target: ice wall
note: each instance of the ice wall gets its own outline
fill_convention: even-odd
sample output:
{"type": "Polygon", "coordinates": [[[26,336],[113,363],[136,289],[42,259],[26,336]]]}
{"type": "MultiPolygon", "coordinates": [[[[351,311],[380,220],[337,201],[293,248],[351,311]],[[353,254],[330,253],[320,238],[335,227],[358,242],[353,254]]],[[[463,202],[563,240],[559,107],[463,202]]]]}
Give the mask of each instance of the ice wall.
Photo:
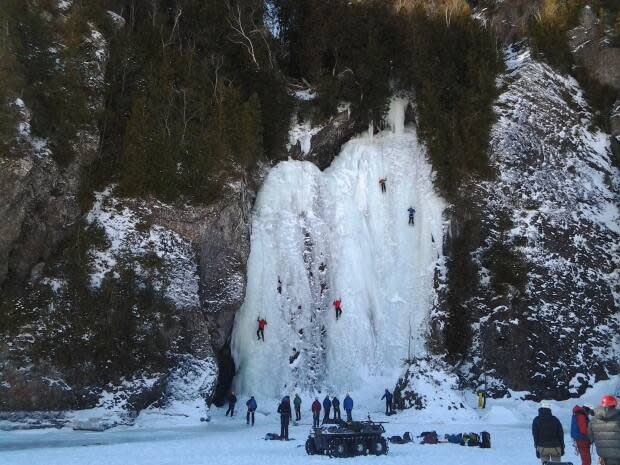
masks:
{"type": "Polygon", "coordinates": [[[258,196],[252,220],[251,251],[248,263],[248,282],[244,303],[236,316],[232,338],[232,351],[238,372],[234,382],[238,390],[263,397],[276,397],[294,387],[307,392],[319,388],[344,390],[355,387],[364,376],[385,374],[395,368],[406,355],[411,327],[413,352],[419,354],[423,349],[424,322],[433,300],[433,276],[441,254],[444,203],[432,187],[431,169],[413,128],[404,128],[405,100],[395,99],[389,113],[389,129],[372,137],[362,137],[349,141],[329,168],[322,172],[310,162],[291,161],[281,162],[271,170],[258,196]],[[256,339],[258,316],[266,318],[265,342],[256,339]],[[343,314],[337,321],[331,301],[342,297],[343,314]],[[412,205],[416,210],[414,227],[409,226],[407,209],[412,205]],[[387,192],[382,194],[378,180],[387,177],[387,192]],[[299,351],[298,359],[290,363],[293,347],[299,351]]]}

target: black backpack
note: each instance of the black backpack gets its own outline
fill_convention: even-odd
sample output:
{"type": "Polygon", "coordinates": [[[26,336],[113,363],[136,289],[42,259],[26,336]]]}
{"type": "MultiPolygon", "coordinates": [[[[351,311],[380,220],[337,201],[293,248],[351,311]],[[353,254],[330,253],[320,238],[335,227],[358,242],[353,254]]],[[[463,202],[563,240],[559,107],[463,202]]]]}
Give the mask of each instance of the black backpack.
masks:
{"type": "Polygon", "coordinates": [[[405,432],[403,436],[403,441],[407,442],[412,442],[413,440],[410,432],[405,432]]]}
{"type": "Polygon", "coordinates": [[[490,433],[484,431],[480,433],[481,440],[480,444],[480,448],[491,448],[491,437],[490,433]]]}

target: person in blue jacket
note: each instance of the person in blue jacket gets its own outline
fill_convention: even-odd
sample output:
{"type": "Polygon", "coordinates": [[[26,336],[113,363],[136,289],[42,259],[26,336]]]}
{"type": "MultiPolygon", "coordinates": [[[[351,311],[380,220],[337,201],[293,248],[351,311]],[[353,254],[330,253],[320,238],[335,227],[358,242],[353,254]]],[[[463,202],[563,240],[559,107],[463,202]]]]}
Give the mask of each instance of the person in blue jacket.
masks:
{"type": "Polygon", "coordinates": [[[330,412],[332,404],[330,399],[328,395],[327,394],[323,401],[324,416],[323,421],[324,422],[330,419],[330,412]]]}
{"type": "Polygon", "coordinates": [[[347,420],[348,422],[352,422],[352,416],[353,402],[352,398],[348,395],[350,394],[348,392],[347,394],[343,401],[343,407],[347,415],[347,420]]]}
{"type": "Polygon", "coordinates": [[[246,424],[250,425],[250,418],[252,426],[254,426],[255,420],[255,412],[257,408],[257,404],[255,399],[252,395],[251,398],[246,402],[247,410],[246,420],[246,424]]]}
{"type": "Polygon", "coordinates": [[[393,411],[392,402],[393,396],[391,392],[386,388],[384,394],[381,399],[385,399],[386,403],[386,410],[385,415],[389,415],[394,412],[393,411]]]}
{"type": "Polygon", "coordinates": [[[409,216],[409,220],[408,224],[412,226],[414,226],[414,217],[416,209],[411,206],[410,206],[408,210],[409,216]]]}

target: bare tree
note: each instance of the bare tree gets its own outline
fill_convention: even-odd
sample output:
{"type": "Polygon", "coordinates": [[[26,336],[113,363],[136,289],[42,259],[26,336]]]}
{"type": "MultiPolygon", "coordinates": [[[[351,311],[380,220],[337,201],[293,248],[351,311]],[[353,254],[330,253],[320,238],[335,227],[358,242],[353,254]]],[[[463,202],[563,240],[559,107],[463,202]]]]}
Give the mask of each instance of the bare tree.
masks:
{"type": "Polygon", "coordinates": [[[258,26],[255,21],[257,6],[253,5],[248,11],[243,11],[237,0],[233,6],[230,0],[226,0],[226,4],[229,14],[227,21],[233,32],[230,37],[231,41],[244,47],[257,69],[261,69],[255,43],[256,40],[261,40],[265,46],[267,53],[270,69],[274,66],[272,53],[268,42],[266,29],[262,26],[258,26]]]}

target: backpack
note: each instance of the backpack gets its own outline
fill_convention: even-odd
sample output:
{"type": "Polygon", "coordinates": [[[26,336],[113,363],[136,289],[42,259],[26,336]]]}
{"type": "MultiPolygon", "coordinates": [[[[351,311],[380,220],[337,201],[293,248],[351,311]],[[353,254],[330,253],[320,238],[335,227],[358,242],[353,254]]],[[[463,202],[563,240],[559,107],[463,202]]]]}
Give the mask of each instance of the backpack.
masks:
{"type": "Polygon", "coordinates": [[[491,448],[491,436],[489,432],[484,431],[480,433],[481,438],[480,447],[481,448],[491,448]]]}
{"type": "Polygon", "coordinates": [[[420,436],[422,437],[422,441],[421,444],[437,444],[438,442],[438,437],[436,431],[431,431],[433,432],[423,432],[420,436]]]}
{"type": "Polygon", "coordinates": [[[460,445],[465,446],[473,447],[475,446],[479,446],[480,442],[480,439],[477,433],[465,433],[462,435],[462,439],[460,445]]]}
{"type": "Polygon", "coordinates": [[[445,438],[449,443],[456,444],[461,444],[463,439],[463,435],[461,433],[457,434],[445,434],[445,438]]]}
{"type": "Polygon", "coordinates": [[[405,442],[401,436],[395,435],[396,436],[392,436],[389,438],[389,442],[395,444],[405,444],[405,442]]]}
{"type": "Polygon", "coordinates": [[[405,432],[403,436],[403,441],[407,442],[412,442],[412,440],[413,440],[410,432],[405,432]]]}
{"type": "Polygon", "coordinates": [[[476,447],[480,445],[480,437],[478,434],[474,433],[469,433],[469,439],[467,445],[467,446],[472,447],[476,447]]]}

